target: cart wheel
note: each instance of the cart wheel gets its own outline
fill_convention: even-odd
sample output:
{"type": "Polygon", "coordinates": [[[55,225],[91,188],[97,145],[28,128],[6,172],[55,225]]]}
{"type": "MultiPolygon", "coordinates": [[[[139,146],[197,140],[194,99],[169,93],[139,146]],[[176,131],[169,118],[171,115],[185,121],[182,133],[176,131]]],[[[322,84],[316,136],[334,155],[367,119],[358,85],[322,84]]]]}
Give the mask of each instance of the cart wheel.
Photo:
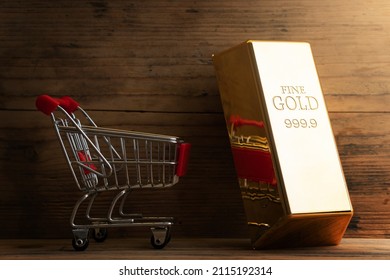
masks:
{"type": "Polygon", "coordinates": [[[78,239],[74,238],[72,240],[72,244],[73,248],[77,251],[82,251],[86,250],[89,244],[89,241],[86,237],[85,239],[79,238],[78,239]]]}
{"type": "Polygon", "coordinates": [[[171,238],[171,236],[169,228],[152,228],[152,233],[153,233],[151,237],[151,245],[156,249],[162,249],[170,242],[171,238]]]}
{"type": "Polygon", "coordinates": [[[95,228],[93,231],[93,237],[96,242],[104,242],[106,239],[108,235],[108,231],[107,228],[95,228]]]}

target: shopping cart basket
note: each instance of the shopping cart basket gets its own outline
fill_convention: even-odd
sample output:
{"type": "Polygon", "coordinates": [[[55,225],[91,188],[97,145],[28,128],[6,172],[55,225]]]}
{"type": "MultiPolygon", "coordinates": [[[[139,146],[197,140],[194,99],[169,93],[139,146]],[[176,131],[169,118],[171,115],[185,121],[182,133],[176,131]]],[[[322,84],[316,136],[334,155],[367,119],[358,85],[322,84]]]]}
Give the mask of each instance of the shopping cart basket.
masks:
{"type": "Polygon", "coordinates": [[[75,250],[84,250],[88,247],[90,229],[95,240],[101,242],[107,238],[107,228],[116,227],[145,226],[150,228],[152,232],[151,243],[154,248],[162,249],[170,240],[173,217],[145,217],[141,214],[129,214],[124,211],[125,201],[132,189],[143,188],[163,188],[170,187],[178,183],[180,177],[185,175],[191,145],[183,142],[179,137],[98,127],[76,101],[69,97],[54,98],[47,95],[42,95],[36,98],[36,107],[45,114],[51,116],[57,136],[78,189],[84,193],[75,204],[70,219],[73,235],[72,244],[75,250]],[[99,194],[107,191],[116,191],[106,213],[98,217],[92,217],[91,210],[96,199],[99,194]],[[80,206],[85,204],[86,210],[85,215],[79,214],[80,206]]]}

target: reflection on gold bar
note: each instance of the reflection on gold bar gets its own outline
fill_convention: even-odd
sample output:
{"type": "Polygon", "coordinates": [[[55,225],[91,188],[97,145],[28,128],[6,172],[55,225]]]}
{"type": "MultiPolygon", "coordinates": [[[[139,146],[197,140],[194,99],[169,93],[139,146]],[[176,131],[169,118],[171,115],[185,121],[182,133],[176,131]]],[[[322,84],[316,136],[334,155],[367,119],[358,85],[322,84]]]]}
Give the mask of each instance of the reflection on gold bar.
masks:
{"type": "Polygon", "coordinates": [[[286,246],[324,245],[337,244],[342,238],[353,212],[336,145],[310,47],[309,43],[291,42],[248,41],[213,56],[226,123],[240,188],[254,247],[259,248],[286,246]],[[292,237],[295,242],[286,242],[292,237]]]}

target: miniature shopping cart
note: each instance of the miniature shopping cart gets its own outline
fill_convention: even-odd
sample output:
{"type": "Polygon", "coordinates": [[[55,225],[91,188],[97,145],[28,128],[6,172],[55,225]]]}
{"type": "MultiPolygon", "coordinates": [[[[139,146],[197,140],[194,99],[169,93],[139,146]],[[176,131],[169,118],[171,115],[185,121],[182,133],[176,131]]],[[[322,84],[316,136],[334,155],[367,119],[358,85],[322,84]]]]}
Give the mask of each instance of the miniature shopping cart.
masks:
{"type": "Polygon", "coordinates": [[[36,100],[36,105],[39,110],[52,118],[53,124],[67,162],[77,186],[83,194],[74,206],[70,221],[73,233],[72,244],[75,250],[82,251],[88,247],[90,231],[96,241],[101,242],[107,238],[107,228],[116,227],[145,226],[150,228],[152,232],[151,242],[153,247],[157,249],[163,248],[170,240],[173,217],[145,217],[141,214],[129,214],[124,211],[126,199],[132,189],[143,188],[164,188],[174,186],[186,172],[188,159],[191,145],[183,142],[180,138],[172,136],[120,130],[98,127],[85,111],[71,97],[53,98],[47,95],[41,95],[36,100]],[[91,210],[98,195],[107,191],[114,191],[114,196],[105,214],[98,217],[92,217],[91,210]],[[79,214],[82,204],[86,210],[85,215],[79,214]]]}

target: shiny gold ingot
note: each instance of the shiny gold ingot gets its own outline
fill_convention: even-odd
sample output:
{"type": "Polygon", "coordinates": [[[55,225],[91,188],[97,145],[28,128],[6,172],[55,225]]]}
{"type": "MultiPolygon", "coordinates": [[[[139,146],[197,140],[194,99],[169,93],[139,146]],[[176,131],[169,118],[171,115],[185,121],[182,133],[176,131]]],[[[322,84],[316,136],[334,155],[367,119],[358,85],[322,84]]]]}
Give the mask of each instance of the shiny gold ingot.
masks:
{"type": "MultiPolygon", "coordinates": [[[[239,182],[252,241],[254,248],[264,248],[330,245],[338,244],[345,232],[353,213],[352,207],[330,122],[309,43],[294,42],[247,41],[239,45],[213,56],[221,98],[232,148],[235,152],[245,149],[247,154],[261,151],[269,153],[276,182],[260,180],[271,174],[260,174],[259,179],[242,178],[238,172],[239,182]],[[232,117],[250,121],[243,124],[263,123],[264,127],[248,125],[232,125],[232,117]]],[[[238,164],[235,160],[236,170],[245,160],[244,154],[238,164]]],[[[263,172],[261,168],[257,172],[263,172]]]]}

